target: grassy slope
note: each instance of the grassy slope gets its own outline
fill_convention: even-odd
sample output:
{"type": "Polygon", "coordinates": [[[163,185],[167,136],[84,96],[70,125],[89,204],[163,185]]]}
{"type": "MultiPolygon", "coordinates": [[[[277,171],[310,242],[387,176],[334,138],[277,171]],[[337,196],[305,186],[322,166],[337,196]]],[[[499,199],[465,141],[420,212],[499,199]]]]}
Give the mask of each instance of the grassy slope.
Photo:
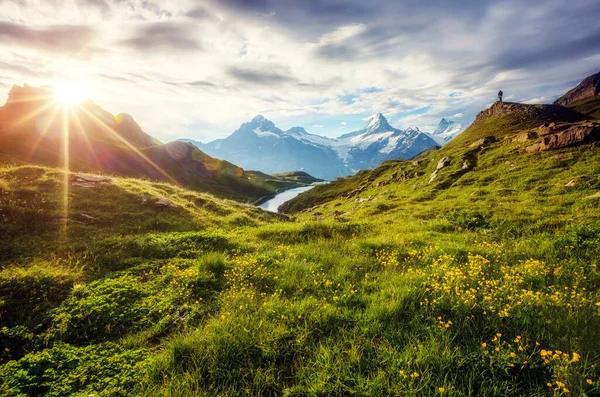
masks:
{"type": "Polygon", "coordinates": [[[574,102],[570,107],[575,110],[592,118],[600,121],[600,96],[594,96],[592,97],[586,98],[579,101],[574,102]]]}
{"type": "Polygon", "coordinates": [[[596,266],[600,252],[599,201],[587,198],[600,189],[600,147],[590,146],[526,155],[519,154],[519,144],[496,143],[476,151],[465,146],[477,136],[505,136],[533,126],[508,118],[480,123],[472,134],[422,158],[416,166],[411,162],[387,162],[375,170],[332,183],[336,195],[366,186],[356,197],[322,201],[328,190],[317,186],[307,207],[320,203],[319,208],[298,214],[293,222],[282,222],[259,210],[161,184],[122,179],[100,191],[71,191],[71,219],[65,235],[60,221],[63,175],[56,170],[27,167],[2,170],[0,180],[3,245],[0,290],[4,311],[2,323],[3,362],[0,395],[201,395],[475,395],[504,396],[600,393],[600,343],[595,334],[600,324],[600,272],[596,266]],[[181,208],[162,212],[139,204],[137,194],[171,197],[181,208]],[[450,156],[451,162],[430,185],[429,176],[442,156],[450,156]],[[472,171],[461,172],[463,157],[473,162],[472,171]],[[77,218],[82,211],[99,219],[93,222],[77,218]],[[575,178],[575,187],[563,186],[575,178]]]}

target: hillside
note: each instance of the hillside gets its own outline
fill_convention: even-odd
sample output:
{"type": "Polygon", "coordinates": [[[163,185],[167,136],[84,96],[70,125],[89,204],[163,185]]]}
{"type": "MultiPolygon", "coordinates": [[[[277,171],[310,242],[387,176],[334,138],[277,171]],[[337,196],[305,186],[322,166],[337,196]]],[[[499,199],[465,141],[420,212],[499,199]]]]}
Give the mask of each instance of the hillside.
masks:
{"type": "Polygon", "coordinates": [[[142,178],[178,184],[196,190],[206,191],[224,197],[244,201],[253,201],[260,197],[274,192],[277,187],[265,182],[265,178],[257,178],[236,165],[208,156],[193,145],[181,142],[161,143],[144,132],[131,116],[126,114],[112,115],[89,100],[78,106],[67,108],[56,102],[53,89],[49,87],[36,88],[25,85],[24,87],[14,86],[9,94],[7,102],[0,110],[0,162],[7,164],[39,164],[54,167],[63,167],[66,160],[64,153],[68,147],[68,161],[71,171],[110,173],[116,175],[142,178]],[[68,137],[66,147],[64,137],[68,137]]]}
{"type": "MultiPolygon", "coordinates": [[[[439,150],[426,153],[415,161],[389,161],[374,169],[361,172],[350,178],[341,178],[328,185],[319,186],[284,204],[283,211],[291,213],[308,209],[328,202],[327,208],[336,207],[336,213],[342,208],[358,207],[352,204],[364,198],[382,205],[385,195],[379,197],[383,191],[399,191],[404,198],[420,196],[435,198],[440,191],[456,191],[461,193],[478,188],[479,184],[473,183],[472,176],[491,171],[481,166],[494,164],[499,177],[508,178],[505,182],[493,180],[495,184],[509,186],[514,182],[517,172],[512,169],[503,176],[500,169],[507,167],[504,163],[516,164],[533,161],[530,156],[523,155],[523,151],[540,149],[539,143],[551,139],[560,140],[556,137],[575,137],[570,142],[567,138],[563,146],[575,146],[579,143],[584,144],[598,140],[600,132],[592,116],[582,114],[570,108],[554,105],[531,105],[497,102],[489,108],[479,113],[474,122],[469,128],[439,150]],[[589,133],[590,137],[576,136],[579,127],[583,133],[589,133]],[[436,172],[438,164],[442,167],[436,172]],[[432,180],[433,173],[437,176],[432,180]],[[580,137],[583,142],[577,142],[580,137]]],[[[534,180],[538,170],[522,167],[522,179],[534,180]]],[[[513,196],[519,196],[528,193],[514,189],[513,196]]],[[[396,193],[391,193],[394,202],[398,200],[396,193]]],[[[554,154],[541,154],[542,158],[554,154]]],[[[559,149],[560,141],[554,149],[559,149]]],[[[399,201],[408,204],[404,199],[399,201]]]]}
{"type": "Polygon", "coordinates": [[[289,216],[264,212],[257,208],[164,183],[116,177],[88,189],[77,185],[80,176],[45,167],[15,166],[0,168],[0,332],[0,395],[13,396],[239,396],[243,395],[488,396],[600,395],[600,268],[600,146],[599,125],[591,115],[558,106],[504,103],[483,111],[471,127],[439,150],[430,150],[410,161],[389,160],[375,168],[316,187],[286,204],[289,216]],[[176,206],[158,204],[164,198],[176,206]]]}

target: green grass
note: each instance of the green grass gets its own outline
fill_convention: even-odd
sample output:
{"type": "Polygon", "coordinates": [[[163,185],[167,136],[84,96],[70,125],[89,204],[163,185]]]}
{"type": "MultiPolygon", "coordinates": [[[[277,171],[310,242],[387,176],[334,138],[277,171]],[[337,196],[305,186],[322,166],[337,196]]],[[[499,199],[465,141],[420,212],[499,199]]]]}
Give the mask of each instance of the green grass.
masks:
{"type": "Polygon", "coordinates": [[[522,144],[502,140],[533,126],[510,118],[480,124],[461,140],[419,158],[418,163],[393,161],[307,192],[292,202],[290,220],[252,207],[162,183],[116,178],[112,185],[95,190],[69,188],[67,217],[64,208],[64,173],[53,168],[25,166],[0,169],[0,348],[0,395],[101,396],[125,395],[158,396],[325,395],[403,396],[472,395],[499,396],[600,395],[600,343],[596,334],[600,326],[600,212],[597,199],[586,198],[600,190],[600,148],[592,145],[532,154],[521,154],[522,144]],[[165,196],[178,206],[164,211],[141,203],[141,194],[149,200],[165,196]],[[430,175],[441,157],[450,156],[450,164],[429,184],[430,175]],[[468,143],[493,134],[499,141],[482,148],[469,148],[468,143]],[[470,170],[461,170],[465,158],[472,162],[470,170]],[[347,193],[363,188],[348,199],[347,193]],[[574,178],[575,187],[564,185],[574,178]]]}

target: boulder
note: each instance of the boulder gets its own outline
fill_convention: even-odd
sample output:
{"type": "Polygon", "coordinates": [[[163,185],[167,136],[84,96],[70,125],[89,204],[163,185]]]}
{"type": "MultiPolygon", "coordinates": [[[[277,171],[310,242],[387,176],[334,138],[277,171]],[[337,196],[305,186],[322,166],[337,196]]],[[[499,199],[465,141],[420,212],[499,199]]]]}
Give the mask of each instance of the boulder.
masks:
{"type": "Polygon", "coordinates": [[[588,123],[568,124],[543,126],[537,131],[542,141],[528,146],[524,148],[524,152],[531,153],[555,149],[580,145],[588,143],[592,143],[600,140],[600,124],[587,122],[588,123]]]}
{"type": "Polygon", "coordinates": [[[443,158],[439,160],[438,165],[437,163],[436,171],[441,169],[449,165],[450,163],[450,158],[448,157],[443,157],[443,158]]]}
{"type": "Polygon", "coordinates": [[[469,145],[469,148],[478,148],[486,146],[492,143],[496,142],[496,138],[493,136],[487,136],[482,138],[481,138],[474,142],[469,145]]]}
{"type": "Polygon", "coordinates": [[[600,191],[599,191],[594,194],[590,196],[588,196],[585,198],[592,199],[600,199],[600,191]]]}
{"type": "Polygon", "coordinates": [[[79,213],[78,216],[80,219],[88,221],[97,221],[97,218],[96,218],[84,213],[79,213]]]}
{"type": "Polygon", "coordinates": [[[111,179],[107,177],[86,175],[82,174],[76,174],[72,177],[73,183],[72,181],[72,186],[77,187],[89,188],[93,188],[101,186],[108,185],[112,183],[111,179]]]}
{"type": "Polygon", "coordinates": [[[162,208],[177,208],[177,206],[169,200],[165,198],[162,198],[155,202],[155,207],[162,208]]]}
{"type": "Polygon", "coordinates": [[[464,161],[461,168],[463,170],[469,170],[471,168],[471,164],[467,161],[464,161]]]}
{"type": "Polygon", "coordinates": [[[438,174],[438,169],[436,169],[430,176],[429,183],[430,183],[437,178],[438,174]]]}
{"type": "Polygon", "coordinates": [[[571,180],[564,185],[564,187],[574,187],[578,185],[582,181],[587,181],[593,178],[589,175],[580,175],[582,176],[577,176],[577,177],[571,180]]]}
{"type": "Polygon", "coordinates": [[[113,181],[110,178],[101,176],[95,176],[80,174],[75,174],[74,179],[77,182],[85,182],[94,183],[107,182],[109,183],[113,181]]]}

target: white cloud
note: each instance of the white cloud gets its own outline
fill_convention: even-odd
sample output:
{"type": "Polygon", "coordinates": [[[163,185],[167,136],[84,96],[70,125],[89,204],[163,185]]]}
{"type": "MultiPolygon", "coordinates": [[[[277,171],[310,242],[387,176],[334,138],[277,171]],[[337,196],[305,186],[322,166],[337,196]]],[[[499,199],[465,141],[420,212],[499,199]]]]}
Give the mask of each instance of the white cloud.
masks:
{"type": "Polygon", "coordinates": [[[314,128],[322,128],[325,126],[323,125],[316,124],[311,126],[314,128]]]}
{"type": "Polygon", "coordinates": [[[201,10],[196,0],[51,1],[23,0],[16,2],[0,2],[0,20],[9,31],[0,31],[2,94],[13,84],[46,84],[70,78],[87,81],[91,99],[113,113],[130,112],[146,131],[164,141],[181,137],[202,137],[203,141],[229,134],[243,122],[262,112],[282,124],[323,126],[314,122],[326,119],[343,127],[378,111],[406,126],[417,126],[423,129],[435,128],[440,118],[450,115],[468,121],[494,99],[500,87],[509,99],[551,101],[576,81],[596,71],[600,62],[600,49],[591,28],[586,34],[572,26],[595,26],[600,5],[590,1],[533,0],[525,6],[517,0],[461,3],[441,1],[434,6],[408,7],[400,2],[375,0],[367,6],[359,0],[336,1],[296,2],[254,1],[236,9],[225,4],[242,4],[235,1],[207,1],[201,10]],[[14,45],[15,28],[8,24],[21,24],[19,43],[27,39],[27,32],[46,32],[54,25],[79,25],[93,28],[94,36],[70,53],[52,53],[34,46],[14,45]],[[132,51],[132,45],[145,51],[132,51]],[[161,46],[151,45],[157,39],[161,46]]]}

